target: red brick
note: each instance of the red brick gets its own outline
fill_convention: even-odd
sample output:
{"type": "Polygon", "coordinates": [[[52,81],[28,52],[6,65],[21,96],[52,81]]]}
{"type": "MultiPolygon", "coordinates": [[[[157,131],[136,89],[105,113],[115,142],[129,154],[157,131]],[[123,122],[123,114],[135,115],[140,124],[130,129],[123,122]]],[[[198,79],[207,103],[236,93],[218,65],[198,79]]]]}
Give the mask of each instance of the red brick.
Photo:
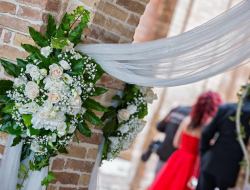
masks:
{"type": "Polygon", "coordinates": [[[8,31],[6,31],[4,35],[4,39],[2,40],[6,43],[9,43],[12,35],[12,33],[8,31]]]}
{"type": "Polygon", "coordinates": [[[51,181],[51,184],[55,184],[57,181],[61,183],[62,184],[70,184],[77,185],[80,177],[80,175],[75,173],[59,172],[54,172],[54,174],[56,178],[56,180],[51,181]]]}
{"type": "Polygon", "coordinates": [[[0,12],[5,13],[9,13],[14,15],[16,12],[16,5],[15,5],[11,3],[0,1],[0,12]]]}
{"type": "Polygon", "coordinates": [[[0,25],[8,26],[8,27],[21,31],[28,33],[29,31],[28,26],[32,26],[33,27],[37,30],[41,29],[39,25],[33,25],[27,21],[22,20],[17,18],[12,18],[4,15],[0,15],[0,25]]]}
{"type": "Polygon", "coordinates": [[[72,145],[68,145],[67,148],[69,154],[66,154],[67,156],[72,157],[80,158],[84,159],[86,155],[86,151],[87,152],[85,147],[76,146],[72,145]]]}
{"type": "Polygon", "coordinates": [[[18,13],[17,11],[17,16],[27,19],[38,21],[46,20],[48,16],[48,15],[38,10],[30,8],[31,7],[19,6],[18,13]]]}
{"type": "Polygon", "coordinates": [[[0,45],[0,57],[13,60],[16,60],[16,58],[20,58],[21,59],[25,58],[30,54],[24,51],[21,51],[17,49],[6,45],[2,45],[1,47],[0,45]]]}
{"type": "Polygon", "coordinates": [[[77,190],[77,188],[64,187],[60,187],[59,190],[77,190]]]}
{"type": "Polygon", "coordinates": [[[138,26],[140,19],[141,18],[133,14],[131,14],[127,22],[129,24],[132,26],[138,26]]]}
{"type": "MultiPolygon", "coordinates": [[[[83,143],[97,144],[98,146],[102,141],[102,139],[103,135],[101,134],[96,133],[92,133],[92,137],[90,138],[83,135],[78,131],[77,130],[77,134],[80,142],[83,143]]],[[[75,142],[77,142],[76,137],[74,137],[73,140],[75,142]]]]}
{"type": "Polygon", "coordinates": [[[119,90],[123,91],[125,87],[125,82],[122,81],[113,77],[106,73],[97,81],[96,85],[99,86],[101,86],[107,88],[113,89],[115,90],[119,90]]]}
{"type": "Polygon", "coordinates": [[[39,7],[43,9],[46,8],[46,7],[48,0],[17,0],[15,1],[20,2],[24,4],[34,6],[39,7]]]}
{"type": "Polygon", "coordinates": [[[68,159],[66,164],[65,169],[72,169],[73,171],[77,171],[91,173],[93,169],[95,163],[94,162],[82,161],[72,159],[68,159]]]}
{"type": "Polygon", "coordinates": [[[82,187],[77,190],[88,190],[88,188],[82,188],[82,187]]]}
{"type": "Polygon", "coordinates": [[[1,145],[0,146],[0,154],[3,154],[4,152],[5,146],[1,145]]]}
{"type": "Polygon", "coordinates": [[[60,0],[49,0],[46,7],[46,10],[51,11],[56,11],[57,12],[59,10],[60,6],[60,0]]]}
{"type": "Polygon", "coordinates": [[[117,2],[116,3],[121,6],[133,12],[137,13],[141,15],[143,14],[145,9],[145,5],[142,4],[138,2],[131,0],[127,1],[129,0],[117,0],[117,2]]]}
{"type": "Polygon", "coordinates": [[[64,162],[65,163],[63,159],[60,159],[58,158],[54,160],[52,166],[52,170],[63,170],[64,166],[64,162]]]}
{"type": "Polygon", "coordinates": [[[105,43],[118,43],[120,38],[120,37],[112,33],[100,28],[100,27],[93,25],[92,24],[89,30],[89,34],[88,36],[95,39],[98,39],[105,43]]]}

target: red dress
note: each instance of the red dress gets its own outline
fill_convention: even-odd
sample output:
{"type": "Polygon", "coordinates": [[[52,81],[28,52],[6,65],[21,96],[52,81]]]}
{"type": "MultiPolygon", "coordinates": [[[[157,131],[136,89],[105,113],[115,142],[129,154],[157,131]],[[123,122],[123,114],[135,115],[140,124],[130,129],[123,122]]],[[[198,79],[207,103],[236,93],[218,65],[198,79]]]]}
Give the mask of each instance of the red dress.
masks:
{"type": "MultiPolygon", "coordinates": [[[[191,189],[187,187],[187,184],[190,179],[194,174],[194,170],[195,164],[197,168],[197,166],[196,161],[198,157],[199,138],[191,136],[183,132],[181,148],[174,153],[164,165],[157,175],[152,184],[148,189],[149,190],[189,190],[191,189]]],[[[198,175],[199,171],[196,171],[196,178],[198,175]]]]}

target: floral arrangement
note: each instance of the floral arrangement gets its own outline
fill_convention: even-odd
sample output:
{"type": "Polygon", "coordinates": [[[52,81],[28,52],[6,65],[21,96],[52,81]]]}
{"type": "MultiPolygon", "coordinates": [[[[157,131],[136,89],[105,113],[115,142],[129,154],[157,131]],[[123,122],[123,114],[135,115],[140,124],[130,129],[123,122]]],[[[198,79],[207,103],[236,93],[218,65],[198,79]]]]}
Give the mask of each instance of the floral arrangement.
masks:
{"type": "MultiPolygon", "coordinates": [[[[103,126],[102,121],[91,110],[108,111],[108,109],[90,98],[104,93],[108,90],[95,86],[96,81],[101,77],[104,72],[100,66],[90,57],[74,50],[74,46],[81,42],[81,36],[89,21],[89,12],[82,7],[78,7],[73,14],[65,14],[59,27],[57,28],[53,17],[49,14],[47,29],[45,37],[30,26],[29,29],[30,35],[40,48],[27,44],[22,44],[22,46],[27,52],[32,53],[25,59],[17,59],[17,66],[10,62],[0,59],[1,63],[5,70],[8,74],[14,76],[14,80],[0,80],[0,107],[0,130],[16,136],[13,141],[12,147],[23,141],[22,153],[20,160],[22,161],[30,156],[31,152],[34,152],[34,157],[29,162],[29,167],[21,165],[18,176],[22,182],[16,188],[21,189],[24,180],[28,178],[28,170],[36,170],[40,171],[43,167],[48,166],[50,158],[55,156],[59,153],[67,153],[66,147],[72,139],[73,134],[77,135],[76,130],[88,137],[91,137],[91,131],[85,121],[88,121],[94,125],[99,126],[103,126]]],[[[48,176],[40,184],[48,186],[51,180],[56,179],[52,172],[48,172],[48,176]]]]}
{"type": "Polygon", "coordinates": [[[117,156],[121,151],[129,149],[134,141],[138,133],[145,127],[146,123],[143,119],[148,113],[148,109],[147,104],[152,102],[157,99],[157,95],[153,93],[152,89],[147,87],[138,86],[131,84],[126,84],[122,99],[120,96],[116,95],[113,99],[119,102],[117,108],[109,107],[109,111],[106,112],[101,119],[104,121],[109,118],[109,121],[103,130],[105,138],[105,142],[103,152],[102,160],[112,160],[117,157],[117,156]]]}

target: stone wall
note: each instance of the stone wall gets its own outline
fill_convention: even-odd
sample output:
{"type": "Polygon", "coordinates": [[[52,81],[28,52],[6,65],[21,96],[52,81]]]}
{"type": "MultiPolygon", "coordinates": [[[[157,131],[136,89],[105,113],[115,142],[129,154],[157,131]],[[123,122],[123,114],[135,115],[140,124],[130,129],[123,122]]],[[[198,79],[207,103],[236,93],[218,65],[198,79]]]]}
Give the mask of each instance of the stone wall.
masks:
{"type": "MultiPolygon", "coordinates": [[[[70,12],[80,5],[84,5],[91,13],[91,22],[88,29],[84,31],[83,40],[87,43],[132,43],[135,30],[149,0],[5,0],[0,0],[0,57],[9,60],[13,61],[17,58],[23,58],[28,55],[20,46],[21,43],[26,43],[35,44],[28,33],[28,26],[32,26],[43,33],[45,32],[45,24],[49,13],[59,22],[66,11],[70,12]]],[[[69,155],[58,155],[53,162],[52,168],[57,178],[47,189],[52,190],[84,190],[88,189],[89,180],[94,165],[98,150],[98,146],[102,140],[102,128],[94,125],[88,124],[93,133],[91,138],[87,138],[79,133],[80,144],[78,144],[74,138],[72,143],[68,147],[69,155]]],[[[124,83],[106,74],[96,84],[109,89],[107,93],[101,96],[94,98],[103,105],[108,106],[112,105],[112,98],[117,92],[117,90],[123,90],[124,83]]],[[[0,132],[0,159],[1,159],[8,135],[4,133],[0,132]]],[[[9,78],[0,64],[0,80],[9,78]]],[[[102,112],[96,112],[97,116],[101,116],[102,112]]]]}

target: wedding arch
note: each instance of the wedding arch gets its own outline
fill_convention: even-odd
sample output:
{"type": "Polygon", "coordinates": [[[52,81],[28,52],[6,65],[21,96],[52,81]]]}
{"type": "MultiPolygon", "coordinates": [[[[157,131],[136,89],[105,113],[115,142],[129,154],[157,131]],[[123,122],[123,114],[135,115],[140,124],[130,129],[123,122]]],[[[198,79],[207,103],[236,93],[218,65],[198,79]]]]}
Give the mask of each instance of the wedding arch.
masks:
{"type": "MultiPolygon", "coordinates": [[[[93,79],[88,78],[95,81],[96,76],[102,74],[102,69],[111,75],[119,79],[128,83],[148,87],[166,87],[182,85],[191,83],[205,79],[248,63],[250,56],[250,0],[242,2],[236,6],[208,22],[194,29],[180,35],[174,37],[138,44],[104,44],[86,45],[78,44],[78,32],[85,26],[80,24],[80,27],[71,36],[71,42],[76,45],[74,52],[71,46],[70,56],[75,56],[74,60],[85,59],[91,67],[97,63],[102,67],[94,73],[93,79]],[[83,53],[78,55],[75,51],[80,51],[83,53]],[[90,55],[85,58],[83,54],[90,55]]],[[[16,189],[17,174],[20,158],[14,155],[21,155],[22,147],[22,143],[12,147],[11,146],[14,137],[10,135],[0,170],[0,182],[3,187],[7,187],[9,183],[12,184],[9,190],[16,189]]],[[[26,190],[40,190],[41,186],[37,184],[37,179],[42,180],[47,172],[47,168],[44,168],[39,172],[35,170],[25,184],[26,190]]],[[[47,58],[45,59],[40,55],[34,47],[26,46],[24,49],[29,52],[36,54],[36,58],[43,60],[36,65],[38,65],[47,59],[50,54],[50,49],[44,49],[44,54],[40,53],[47,58]]],[[[100,148],[93,173],[89,189],[95,189],[96,179],[96,173],[102,153],[102,148],[100,148]]],[[[78,66],[78,62],[74,63],[73,72],[69,66],[65,62],[60,64],[64,70],[71,70],[67,74],[78,75],[78,66]]],[[[18,77],[22,72],[21,68],[25,68],[24,63],[20,60],[20,67],[17,74],[14,67],[8,63],[5,65],[14,76],[18,77]]],[[[131,88],[137,92],[138,98],[149,91],[141,87],[135,90],[133,85],[131,88]]],[[[60,49],[70,44],[65,41],[54,47],[60,49]]],[[[95,103],[93,108],[105,111],[107,109],[95,103]]],[[[133,105],[130,107],[131,115],[138,111],[133,105]]],[[[57,65],[53,65],[53,69],[62,72],[57,65]]],[[[37,40],[41,47],[46,48],[48,44],[45,45],[37,40]]],[[[47,178],[44,184],[54,178],[50,175],[51,179],[47,178]]],[[[71,78],[68,76],[62,80],[67,81],[71,78]]],[[[121,96],[114,99],[121,102],[121,96]]],[[[100,94],[106,91],[102,89],[99,89],[100,94]]],[[[40,36],[31,29],[34,35],[40,36]]],[[[46,62],[43,66],[49,68],[46,62]]],[[[91,115],[91,111],[87,109],[87,112],[91,115]]],[[[27,170],[23,167],[23,174],[27,170]]],[[[94,85],[88,82],[89,87],[94,85]]],[[[34,157],[33,153],[28,158],[34,157]]],[[[99,123],[98,119],[93,123],[99,123]]],[[[84,126],[80,126],[84,132],[84,126]]],[[[76,92],[76,96],[81,93],[76,92]]],[[[5,109],[6,113],[10,110],[5,109]]],[[[22,142],[19,138],[17,141],[22,142]]],[[[77,81],[77,77],[73,78],[77,81]]],[[[66,26],[62,25],[62,28],[66,26]]]]}

